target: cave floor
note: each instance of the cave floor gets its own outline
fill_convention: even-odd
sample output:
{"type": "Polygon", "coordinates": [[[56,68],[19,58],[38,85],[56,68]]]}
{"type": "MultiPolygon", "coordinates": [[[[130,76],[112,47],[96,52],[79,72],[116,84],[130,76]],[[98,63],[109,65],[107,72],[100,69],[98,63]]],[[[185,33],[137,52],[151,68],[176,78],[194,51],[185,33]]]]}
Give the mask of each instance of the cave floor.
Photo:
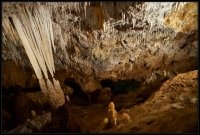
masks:
{"type": "Polygon", "coordinates": [[[164,82],[159,88],[149,93],[145,91],[145,93],[141,91],[131,92],[114,96],[112,99],[115,105],[117,112],[117,125],[112,127],[108,127],[105,121],[108,110],[107,104],[97,103],[88,104],[88,101],[80,98],[75,98],[63,108],[59,110],[50,110],[48,106],[39,106],[39,107],[31,102],[26,93],[22,92],[12,99],[12,103],[6,102],[10,100],[4,97],[3,101],[7,105],[3,104],[3,127],[4,132],[22,132],[20,133],[29,132],[60,132],[103,133],[113,132],[148,133],[171,133],[175,132],[180,133],[189,133],[198,131],[198,109],[197,105],[198,98],[197,77],[198,71],[191,71],[191,72],[180,74],[177,76],[164,82]],[[27,127],[27,122],[37,123],[35,127],[27,127]],[[123,119],[122,113],[127,113],[130,119],[123,119]],[[6,105],[11,107],[11,109],[6,108],[6,105]],[[14,125],[8,125],[14,122],[14,125]],[[47,115],[50,111],[51,115],[47,115]],[[38,123],[37,118],[40,119],[38,123]],[[39,126],[37,125],[42,125],[45,127],[39,126]],[[48,120],[50,124],[44,124],[48,123],[48,120]]]}
{"type": "Polygon", "coordinates": [[[179,102],[175,102],[171,104],[166,104],[162,107],[159,108],[160,104],[156,104],[158,108],[154,110],[155,106],[154,105],[146,107],[147,106],[143,104],[139,105],[135,105],[131,107],[125,108],[118,111],[118,117],[124,112],[128,113],[130,117],[130,121],[123,120],[118,122],[116,126],[109,128],[106,127],[106,123],[104,123],[104,120],[107,116],[107,106],[100,104],[95,104],[87,106],[83,106],[71,105],[69,109],[69,118],[68,127],[70,130],[70,132],[86,132],[84,133],[93,132],[97,133],[118,132],[142,133],[149,132],[164,132],[168,133],[175,132],[193,132],[197,131],[197,121],[198,123],[197,114],[198,114],[197,109],[197,105],[190,103],[186,105],[182,106],[183,103],[179,102]]]}

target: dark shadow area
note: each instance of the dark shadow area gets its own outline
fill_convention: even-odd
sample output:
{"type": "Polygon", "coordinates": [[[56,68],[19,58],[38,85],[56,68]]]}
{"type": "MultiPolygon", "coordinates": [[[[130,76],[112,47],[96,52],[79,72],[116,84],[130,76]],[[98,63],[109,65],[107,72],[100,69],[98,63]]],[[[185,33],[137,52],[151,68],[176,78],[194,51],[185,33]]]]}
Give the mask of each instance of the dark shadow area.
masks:
{"type": "Polygon", "coordinates": [[[3,87],[2,90],[2,113],[1,117],[2,121],[2,129],[4,132],[9,131],[15,128],[20,125],[24,124],[27,120],[28,119],[32,118],[31,114],[31,110],[35,110],[37,113],[37,115],[39,115],[43,113],[42,111],[48,111],[50,110],[50,106],[48,104],[42,105],[41,105],[34,103],[31,99],[30,100],[26,94],[28,92],[33,92],[40,91],[40,88],[28,88],[30,89],[23,88],[19,86],[12,86],[8,88],[3,87]]]}
{"type": "Polygon", "coordinates": [[[23,88],[17,85],[15,86],[11,86],[8,88],[2,87],[2,95],[6,95],[13,94],[20,92],[36,92],[41,90],[39,86],[28,88],[23,88]]]}
{"type": "Polygon", "coordinates": [[[129,80],[118,80],[117,82],[107,79],[109,80],[102,80],[101,83],[102,87],[110,87],[112,91],[112,92],[114,95],[126,93],[128,92],[138,90],[136,89],[140,87],[140,82],[133,80],[135,79],[129,80]]]}
{"type": "Polygon", "coordinates": [[[10,86],[9,88],[3,87],[2,88],[2,95],[8,95],[14,93],[16,93],[22,90],[22,87],[15,85],[17,86],[10,86]]]}
{"type": "Polygon", "coordinates": [[[64,82],[64,84],[72,88],[73,89],[73,93],[70,97],[72,103],[79,105],[86,105],[86,104],[88,100],[87,94],[83,92],[80,85],[76,82],[74,78],[66,78],[64,82]]]}
{"type": "Polygon", "coordinates": [[[74,78],[66,78],[64,82],[64,84],[70,87],[74,90],[72,97],[77,96],[79,96],[84,97],[85,95],[85,93],[81,90],[81,86],[76,82],[74,78]]]}

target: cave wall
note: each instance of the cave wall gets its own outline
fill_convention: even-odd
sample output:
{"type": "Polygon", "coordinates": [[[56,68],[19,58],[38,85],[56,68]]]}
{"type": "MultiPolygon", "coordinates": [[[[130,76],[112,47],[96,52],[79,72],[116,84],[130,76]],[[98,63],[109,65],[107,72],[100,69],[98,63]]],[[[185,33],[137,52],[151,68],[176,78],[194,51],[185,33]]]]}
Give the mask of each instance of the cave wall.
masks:
{"type": "MultiPolygon", "coordinates": [[[[56,47],[56,53],[53,54],[55,67],[57,71],[64,71],[68,77],[78,76],[87,77],[92,76],[100,80],[105,79],[133,79],[141,81],[151,77],[156,72],[162,73],[166,71],[172,74],[180,72],[186,72],[192,70],[197,69],[197,50],[198,36],[197,17],[198,13],[197,2],[28,2],[24,3],[14,2],[3,2],[3,20],[7,18],[12,22],[12,14],[20,15],[20,11],[17,10],[16,6],[27,6],[31,11],[39,5],[43,5],[50,10],[53,23],[54,42],[56,47]]],[[[16,43],[11,36],[5,34],[3,29],[2,57],[4,61],[11,60],[24,69],[33,69],[21,43],[16,33],[16,43]]],[[[3,78],[4,82],[8,80],[8,76],[14,76],[14,74],[7,75],[5,70],[8,65],[2,65],[3,73],[3,78]]],[[[15,80],[8,83],[2,83],[6,85],[11,83],[15,83],[15,80]]],[[[63,76],[60,80],[64,80],[63,76]]]]}

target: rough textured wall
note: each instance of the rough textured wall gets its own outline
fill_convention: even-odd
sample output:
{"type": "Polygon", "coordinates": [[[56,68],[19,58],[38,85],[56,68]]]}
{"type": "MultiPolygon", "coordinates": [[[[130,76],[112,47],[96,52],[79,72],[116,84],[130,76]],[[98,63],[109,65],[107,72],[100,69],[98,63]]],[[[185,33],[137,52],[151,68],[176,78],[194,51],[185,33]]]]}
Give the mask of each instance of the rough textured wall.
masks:
{"type": "MultiPolygon", "coordinates": [[[[38,5],[42,4],[51,11],[53,23],[54,41],[56,48],[56,53],[54,53],[54,61],[56,70],[65,70],[83,76],[94,76],[99,79],[129,79],[144,80],[156,73],[162,74],[165,70],[171,74],[193,70],[197,68],[197,44],[198,40],[197,36],[198,32],[197,23],[197,13],[198,15],[197,3],[191,2],[178,3],[172,2],[109,2],[51,2],[35,2],[33,3],[3,3],[3,20],[7,19],[12,23],[12,14],[20,14],[20,11],[16,11],[16,5],[25,5],[32,10],[38,5]]],[[[3,60],[7,60],[11,59],[17,64],[25,68],[31,68],[31,65],[20,41],[16,35],[16,44],[12,39],[10,35],[3,34],[3,39],[2,54],[3,60]]]]}

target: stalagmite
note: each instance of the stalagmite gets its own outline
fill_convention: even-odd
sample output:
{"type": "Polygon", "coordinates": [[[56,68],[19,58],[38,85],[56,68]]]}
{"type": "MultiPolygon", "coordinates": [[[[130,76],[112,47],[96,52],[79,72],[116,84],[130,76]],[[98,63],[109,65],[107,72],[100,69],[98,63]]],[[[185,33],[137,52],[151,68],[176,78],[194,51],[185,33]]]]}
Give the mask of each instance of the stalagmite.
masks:
{"type": "Polygon", "coordinates": [[[113,102],[110,102],[108,106],[108,123],[110,127],[116,126],[117,122],[117,112],[115,108],[115,106],[113,102]]]}

